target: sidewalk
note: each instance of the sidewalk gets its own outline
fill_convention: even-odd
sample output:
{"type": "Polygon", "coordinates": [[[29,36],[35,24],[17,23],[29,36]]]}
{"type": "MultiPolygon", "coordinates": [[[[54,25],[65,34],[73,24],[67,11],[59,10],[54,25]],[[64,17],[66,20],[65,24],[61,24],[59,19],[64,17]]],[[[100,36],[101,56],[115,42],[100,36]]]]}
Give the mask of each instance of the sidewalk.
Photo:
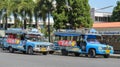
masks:
{"type": "Polygon", "coordinates": [[[120,58],[120,54],[111,54],[110,57],[113,58],[120,58]]]}

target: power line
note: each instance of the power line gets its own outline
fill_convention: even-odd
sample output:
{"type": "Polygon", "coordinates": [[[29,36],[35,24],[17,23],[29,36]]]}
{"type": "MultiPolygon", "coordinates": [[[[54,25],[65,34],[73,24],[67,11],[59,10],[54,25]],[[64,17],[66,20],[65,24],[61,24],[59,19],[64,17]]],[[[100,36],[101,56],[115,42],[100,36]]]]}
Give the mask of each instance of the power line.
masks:
{"type": "Polygon", "coordinates": [[[110,6],[109,6],[97,9],[95,10],[102,10],[107,9],[113,7],[112,5],[110,6]]]}

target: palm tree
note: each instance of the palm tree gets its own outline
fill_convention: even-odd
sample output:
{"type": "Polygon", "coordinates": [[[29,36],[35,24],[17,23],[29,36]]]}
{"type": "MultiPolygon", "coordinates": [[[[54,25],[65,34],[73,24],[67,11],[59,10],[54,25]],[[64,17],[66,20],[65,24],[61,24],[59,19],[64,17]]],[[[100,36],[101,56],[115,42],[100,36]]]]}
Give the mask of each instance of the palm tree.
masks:
{"type": "Polygon", "coordinates": [[[18,5],[18,11],[21,15],[21,16],[24,21],[24,29],[26,29],[27,17],[29,13],[33,14],[34,8],[36,6],[32,5],[34,4],[33,0],[28,0],[30,1],[25,0],[21,0],[19,4],[18,5]]]}
{"type": "Polygon", "coordinates": [[[14,26],[15,28],[19,26],[17,25],[20,23],[17,22],[19,19],[18,6],[18,4],[21,2],[19,1],[14,0],[13,3],[14,1],[14,6],[12,10],[12,13],[14,17],[14,26]]]}
{"type": "Polygon", "coordinates": [[[42,18],[44,25],[43,23],[44,28],[44,32],[46,36],[48,33],[47,34],[48,29],[47,28],[46,19],[48,16],[49,12],[49,8],[52,8],[52,4],[48,1],[50,0],[42,0],[38,2],[38,15],[41,20],[42,18]]]}
{"type": "Polygon", "coordinates": [[[7,25],[8,20],[7,22],[7,20],[10,15],[11,15],[13,7],[14,7],[14,1],[12,0],[1,0],[0,9],[2,9],[4,13],[3,19],[4,17],[5,21],[5,28],[6,30],[8,26],[7,25]]]}
{"type": "MultiPolygon", "coordinates": [[[[37,7],[37,3],[32,0],[30,0],[28,4],[32,7],[30,8],[32,9],[28,11],[29,21],[29,27],[33,26],[32,25],[32,21],[34,21],[32,19],[34,15],[35,7],[37,7]],[[31,5],[32,5],[33,6],[31,6],[31,5]]],[[[37,0],[37,1],[38,1],[39,0],[37,0]]]]}
{"type": "Polygon", "coordinates": [[[42,19],[44,23],[44,27],[46,27],[46,20],[48,12],[48,0],[41,0],[39,3],[38,8],[39,6],[39,15],[42,19]]]}
{"type": "Polygon", "coordinates": [[[35,27],[38,28],[38,19],[41,18],[41,14],[39,13],[41,13],[41,9],[40,8],[42,7],[39,6],[42,1],[43,0],[37,0],[35,1],[36,5],[34,9],[34,13],[35,23],[35,27]]]}
{"type": "Polygon", "coordinates": [[[35,27],[38,28],[37,25],[38,27],[38,8],[40,7],[35,7],[34,12],[35,23],[35,27]]]}

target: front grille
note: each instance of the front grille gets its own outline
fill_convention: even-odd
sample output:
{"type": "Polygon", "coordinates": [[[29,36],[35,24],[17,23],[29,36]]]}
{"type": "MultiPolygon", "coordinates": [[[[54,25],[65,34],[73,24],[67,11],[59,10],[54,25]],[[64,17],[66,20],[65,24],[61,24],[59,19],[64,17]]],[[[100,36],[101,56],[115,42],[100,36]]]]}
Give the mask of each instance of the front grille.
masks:
{"type": "Polygon", "coordinates": [[[103,50],[111,50],[111,48],[109,47],[103,47],[103,50]]]}
{"type": "Polygon", "coordinates": [[[48,46],[41,45],[37,45],[37,47],[42,48],[44,47],[45,48],[48,46]]]}

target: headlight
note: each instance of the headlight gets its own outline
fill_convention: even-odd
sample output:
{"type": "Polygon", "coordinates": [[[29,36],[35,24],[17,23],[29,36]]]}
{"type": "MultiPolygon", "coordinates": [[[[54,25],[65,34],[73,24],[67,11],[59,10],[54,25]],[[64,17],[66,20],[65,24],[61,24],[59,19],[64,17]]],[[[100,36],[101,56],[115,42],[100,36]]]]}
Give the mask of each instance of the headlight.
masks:
{"type": "Polygon", "coordinates": [[[50,46],[46,47],[49,49],[50,49],[50,46]]]}
{"type": "Polygon", "coordinates": [[[111,47],[111,50],[113,50],[113,47],[111,47]]]}
{"type": "Polygon", "coordinates": [[[98,47],[98,50],[102,50],[102,47],[98,47]]]}

